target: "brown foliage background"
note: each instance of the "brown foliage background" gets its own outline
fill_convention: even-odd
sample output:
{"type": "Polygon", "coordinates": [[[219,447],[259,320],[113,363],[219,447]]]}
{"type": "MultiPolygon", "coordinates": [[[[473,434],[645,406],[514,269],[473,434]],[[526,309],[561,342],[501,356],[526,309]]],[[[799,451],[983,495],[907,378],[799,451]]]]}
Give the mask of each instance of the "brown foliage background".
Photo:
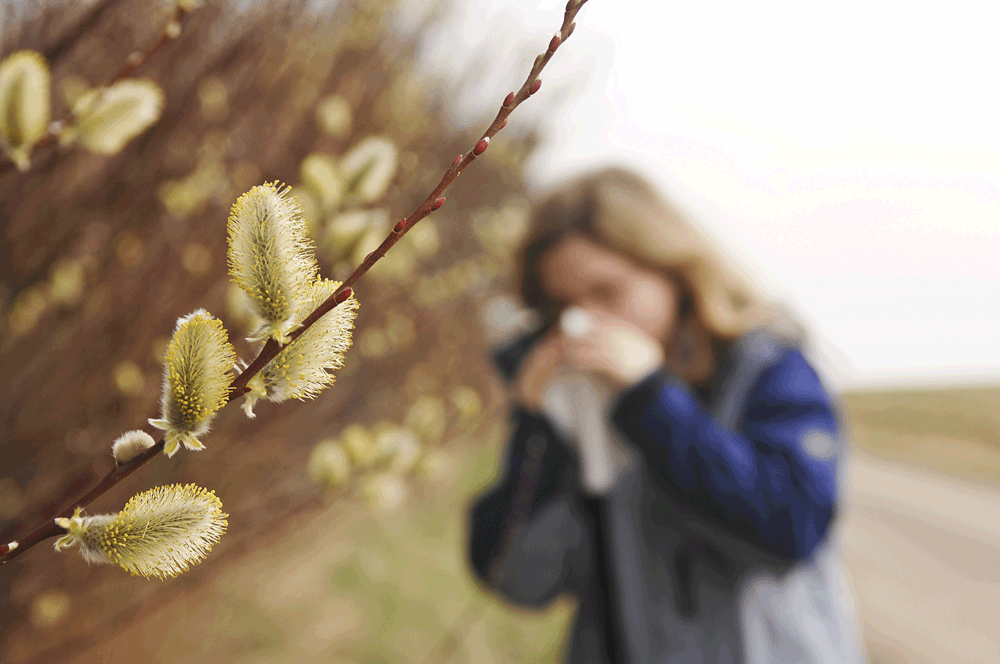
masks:
{"type": "MultiPolygon", "coordinates": [[[[110,444],[123,430],[148,427],[145,419],[158,413],[161,368],[157,356],[178,317],[202,306],[223,319],[241,357],[249,359],[250,349],[226,305],[225,220],[237,195],[266,179],[297,183],[299,163],[314,150],[338,155],[363,136],[380,133],[394,141],[401,154],[397,176],[380,206],[397,219],[408,213],[435,183],[453,156],[469,149],[475,133],[454,126],[445,104],[443,84],[420,76],[411,63],[423,40],[435,37],[433,20],[400,28],[395,1],[338,2],[313,16],[298,3],[271,2],[245,10],[224,2],[209,3],[186,20],[182,35],[155,54],[135,75],[153,79],[166,90],[163,118],[118,154],[107,158],[78,149],[50,150],[35,157],[30,172],[0,175],[0,321],[0,539],[7,542],[64,506],[111,468],[110,444]],[[354,119],[349,135],[334,139],[316,126],[316,103],[330,93],[348,99],[354,119]],[[194,174],[189,214],[169,213],[158,195],[159,185],[194,174]],[[227,104],[207,107],[198,91],[207,78],[225,83],[227,104]],[[138,368],[142,378],[115,381],[124,361],[138,368]]],[[[217,491],[230,515],[230,530],[204,564],[167,583],[130,577],[116,567],[88,566],[75,555],[56,555],[47,543],[0,570],[0,660],[45,661],[74,640],[76,650],[112,625],[134,620],[166,594],[192,588],[260,544],[280,538],[287,515],[319,509],[321,494],[306,477],[305,462],[312,445],[350,423],[401,422],[413,398],[461,384],[473,386],[487,404],[477,428],[487,427],[498,407],[499,389],[485,358],[478,305],[508,278],[501,255],[487,251],[489,232],[473,232],[473,220],[490,220],[523,192],[521,165],[534,144],[534,133],[513,123],[450,191],[448,205],[431,217],[441,236],[441,249],[403,280],[365,278],[356,289],[361,305],[353,347],[335,385],[313,402],[258,406],[258,419],[250,422],[235,405],[222,411],[202,453],[158,459],[90,507],[90,514],[118,510],[132,494],[159,484],[192,481],[217,491]],[[56,588],[64,591],[81,607],[56,629],[42,632],[27,619],[33,597],[56,588]],[[359,340],[368,330],[386,330],[389,312],[412,321],[414,334],[381,334],[390,341],[359,352],[359,340]]],[[[112,78],[130,53],[155,39],[169,15],[171,7],[142,0],[99,0],[55,6],[26,22],[8,14],[0,34],[0,58],[23,47],[41,51],[51,64],[55,88],[69,74],[97,83],[112,78]]],[[[462,429],[450,410],[446,441],[462,429]]],[[[55,92],[53,118],[68,113],[55,92]]],[[[320,264],[330,276],[333,262],[320,251],[320,264]]]]}

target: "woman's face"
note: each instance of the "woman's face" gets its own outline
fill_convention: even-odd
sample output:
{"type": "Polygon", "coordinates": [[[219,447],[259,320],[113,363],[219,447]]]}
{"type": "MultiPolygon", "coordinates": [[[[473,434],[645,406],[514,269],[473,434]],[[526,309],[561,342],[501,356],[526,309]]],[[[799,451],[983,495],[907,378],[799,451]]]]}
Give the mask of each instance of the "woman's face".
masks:
{"type": "Polygon", "coordinates": [[[553,298],[567,305],[575,305],[624,320],[666,345],[677,321],[681,295],[678,286],[663,274],[646,268],[624,255],[578,235],[571,235],[562,239],[542,256],[539,267],[542,288],[553,298]]]}

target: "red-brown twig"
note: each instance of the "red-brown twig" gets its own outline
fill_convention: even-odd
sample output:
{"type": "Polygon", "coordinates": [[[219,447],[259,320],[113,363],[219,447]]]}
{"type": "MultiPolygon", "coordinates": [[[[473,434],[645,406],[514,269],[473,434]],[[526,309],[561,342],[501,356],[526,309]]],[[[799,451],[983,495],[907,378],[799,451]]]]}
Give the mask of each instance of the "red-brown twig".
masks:
{"type": "MultiPolygon", "coordinates": [[[[464,169],[486,150],[491,139],[505,126],[512,111],[540,88],[541,81],[538,76],[557,49],[572,33],[575,27],[574,19],[579,10],[589,0],[568,0],[561,29],[551,40],[546,51],[537,57],[527,79],[518,91],[507,95],[491,125],[467,154],[458,156],[446,170],[440,182],[409,216],[398,222],[378,248],[369,254],[332,296],[314,310],[290,336],[293,341],[322,316],[350,297],[353,285],[415,224],[443,205],[445,201],[442,195],[464,169]]],[[[62,534],[64,530],[54,523],[53,518],[70,517],[77,507],[85,507],[137,470],[164,450],[164,438],[129,463],[116,466],[95,486],[56,515],[16,542],[0,545],[0,564],[6,563],[22,554],[43,540],[62,534]]],[[[270,338],[264,345],[256,358],[232,381],[227,403],[246,393],[249,381],[279,353],[283,346],[270,338]]]]}
{"type": "MultiPolygon", "coordinates": [[[[157,38],[141,52],[134,52],[126,59],[126,63],[119,71],[105,86],[110,86],[130,76],[158,50],[168,42],[176,37],[170,34],[173,25],[179,28],[191,12],[187,9],[177,6],[171,19],[165,26],[157,38]]],[[[59,138],[59,132],[74,123],[73,117],[69,116],[51,124],[48,132],[32,146],[29,158],[55,144],[59,138]]],[[[0,176],[14,166],[14,161],[6,160],[0,163],[0,176]]]]}

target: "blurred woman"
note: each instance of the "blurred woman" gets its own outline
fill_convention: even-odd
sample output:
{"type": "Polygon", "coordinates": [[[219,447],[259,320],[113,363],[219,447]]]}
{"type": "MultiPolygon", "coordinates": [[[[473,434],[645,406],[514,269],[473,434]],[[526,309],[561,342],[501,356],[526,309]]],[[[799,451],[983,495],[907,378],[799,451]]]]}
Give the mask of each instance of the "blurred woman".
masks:
{"type": "Polygon", "coordinates": [[[578,598],[577,618],[566,640],[566,660],[575,663],[638,662],[654,664],[816,662],[863,662],[853,605],[831,529],[843,494],[838,484],[847,447],[839,408],[803,354],[804,333],[782,309],[768,305],[748,282],[734,277],[718,252],[679,211],[634,173],[612,169],[581,178],[539,205],[521,255],[521,296],[542,318],[540,329],[503,347],[494,358],[510,385],[513,431],[501,479],[478,498],[472,507],[470,557],[475,573],[494,591],[522,606],[542,607],[563,592],[578,598]]]}

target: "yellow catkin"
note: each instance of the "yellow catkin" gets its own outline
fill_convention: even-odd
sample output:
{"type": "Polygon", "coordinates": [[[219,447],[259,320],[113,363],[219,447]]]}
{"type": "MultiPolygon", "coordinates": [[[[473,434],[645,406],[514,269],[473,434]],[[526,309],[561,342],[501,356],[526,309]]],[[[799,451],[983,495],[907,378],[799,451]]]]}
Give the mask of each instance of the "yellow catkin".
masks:
{"type": "Polygon", "coordinates": [[[220,321],[202,309],[179,320],[164,357],[164,381],[160,419],[150,420],[150,424],[166,431],[165,452],[171,457],[181,445],[190,450],[200,450],[204,447],[198,438],[206,433],[216,412],[226,403],[231,377],[231,371],[236,361],[236,354],[220,321]]]}
{"type": "Polygon", "coordinates": [[[263,322],[251,336],[252,341],[271,337],[282,343],[287,343],[289,335],[309,312],[303,306],[309,287],[318,277],[319,272],[313,244],[307,235],[307,224],[298,201],[289,195],[290,188],[273,182],[254,187],[239,198],[232,208],[228,223],[228,264],[232,279],[248,295],[256,314],[263,322]]]}
{"type": "MultiPolygon", "coordinates": [[[[345,355],[352,343],[352,332],[359,304],[353,295],[345,301],[323,316],[287,346],[249,382],[250,391],[244,398],[244,410],[252,417],[254,404],[262,397],[278,403],[291,398],[306,399],[314,397],[335,381],[334,371],[342,367],[345,355]]],[[[311,285],[305,305],[309,312],[314,310],[340,288],[341,282],[329,280],[318,280],[311,285]]]]}
{"type": "Polygon", "coordinates": [[[55,543],[57,551],[79,543],[81,556],[89,563],[114,563],[136,576],[165,578],[176,576],[202,560],[226,531],[228,515],[223,512],[221,502],[213,492],[193,484],[184,485],[176,484],[157,487],[134,496],[117,515],[83,516],[79,508],[71,519],[56,519],[56,523],[67,530],[68,534],[55,543]]]}

